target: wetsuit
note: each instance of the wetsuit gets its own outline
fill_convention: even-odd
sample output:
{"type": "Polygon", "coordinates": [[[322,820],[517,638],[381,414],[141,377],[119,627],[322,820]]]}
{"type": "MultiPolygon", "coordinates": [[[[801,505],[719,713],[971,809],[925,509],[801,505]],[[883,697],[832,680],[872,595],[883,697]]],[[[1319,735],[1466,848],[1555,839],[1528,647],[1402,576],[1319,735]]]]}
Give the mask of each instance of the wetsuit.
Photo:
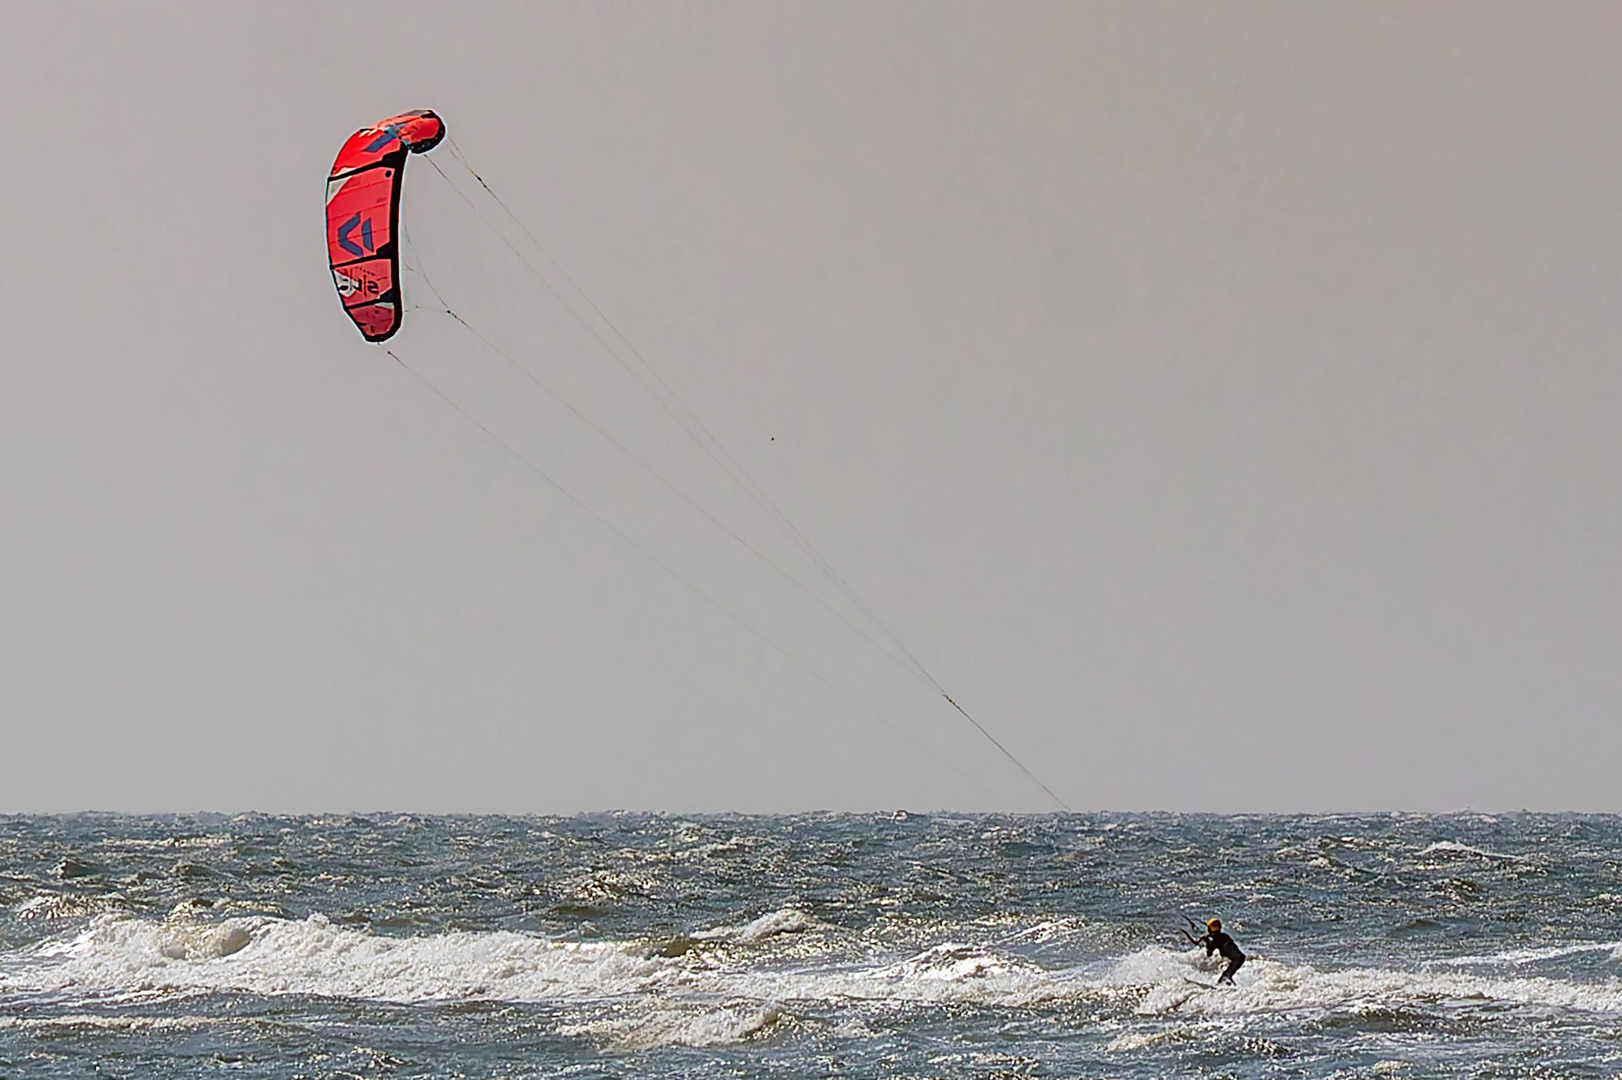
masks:
{"type": "Polygon", "coordinates": [[[1218,978],[1217,982],[1233,985],[1233,976],[1245,961],[1246,957],[1230,936],[1218,929],[1207,933],[1194,941],[1195,946],[1205,946],[1208,957],[1214,953],[1218,953],[1230,963],[1218,978]]]}

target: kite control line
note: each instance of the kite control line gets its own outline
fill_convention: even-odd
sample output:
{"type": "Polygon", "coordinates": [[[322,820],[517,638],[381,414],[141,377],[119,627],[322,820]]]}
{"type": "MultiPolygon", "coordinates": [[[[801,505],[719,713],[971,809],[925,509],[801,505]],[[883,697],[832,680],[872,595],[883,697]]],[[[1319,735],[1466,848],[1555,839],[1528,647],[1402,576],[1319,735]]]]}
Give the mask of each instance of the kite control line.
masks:
{"type": "MultiPolygon", "coordinates": [[[[452,308],[419,265],[416,269],[445,314],[713,524],[827,610],[852,631],[938,693],[991,746],[1061,810],[1069,806],[964,707],[959,704],[752,477],[582,286],[561,266],[531,230],[470,164],[454,141],[449,139],[451,156],[521,232],[551,271],[539,268],[430,157],[428,164],[483,223],[655,401],[686,435],[774,525],[877,634],[869,632],[720,519],[551,388],[452,308]]],[[[329,263],[342,306],[367,341],[382,343],[398,332],[402,321],[400,241],[407,240],[398,218],[405,166],[409,154],[427,152],[448,138],[443,121],[432,111],[420,110],[396,115],[357,132],[346,141],[329,173],[326,198],[329,263]]],[[[849,695],[693,584],[545,473],[391,351],[397,363],[547,482],[657,565],[745,629],[921,751],[967,779],[976,782],[849,695]]]]}

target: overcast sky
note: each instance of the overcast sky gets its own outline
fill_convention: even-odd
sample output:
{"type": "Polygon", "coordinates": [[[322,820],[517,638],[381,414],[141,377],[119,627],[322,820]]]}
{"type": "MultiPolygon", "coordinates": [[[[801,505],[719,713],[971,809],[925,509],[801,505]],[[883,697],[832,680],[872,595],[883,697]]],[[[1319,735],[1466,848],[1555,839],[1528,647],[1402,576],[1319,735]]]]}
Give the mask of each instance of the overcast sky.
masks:
{"type": "Polygon", "coordinates": [[[1074,809],[1622,809],[1622,143],[1622,9],[1614,4],[577,3],[540,5],[66,4],[8,5],[0,69],[0,810],[1046,809],[1052,804],[925,684],[878,649],[884,638],[693,443],[635,378],[617,328],[932,676],[1074,809]],[[414,272],[396,360],[362,341],[339,307],[325,263],[321,193],[333,155],[355,129],[415,107],[438,110],[461,151],[545,250],[504,220],[444,145],[408,165],[404,208],[413,264],[503,357],[446,316],[414,272]]]}

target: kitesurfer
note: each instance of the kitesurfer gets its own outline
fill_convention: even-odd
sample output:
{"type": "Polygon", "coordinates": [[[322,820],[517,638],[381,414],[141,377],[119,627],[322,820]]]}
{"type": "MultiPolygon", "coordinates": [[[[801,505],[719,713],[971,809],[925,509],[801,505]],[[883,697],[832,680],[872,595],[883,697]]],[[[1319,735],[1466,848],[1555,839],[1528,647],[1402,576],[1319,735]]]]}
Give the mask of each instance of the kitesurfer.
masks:
{"type": "MultiPolygon", "coordinates": [[[[1218,984],[1234,985],[1233,976],[1246,960],[1246,956],[1238,947],[1232,937],[1222,931],[1222,924],[1220,918],[1210,918],[1205,925],[1206,933],[1197,939],[1184,930],[1183,935],[1195,946],[1204,946],[1207,957],[1217,952],[1229,963],[1217,980],[1218,984]]],[[[1188,920],[1196,929],[1199,927],[1188,920]]]]}

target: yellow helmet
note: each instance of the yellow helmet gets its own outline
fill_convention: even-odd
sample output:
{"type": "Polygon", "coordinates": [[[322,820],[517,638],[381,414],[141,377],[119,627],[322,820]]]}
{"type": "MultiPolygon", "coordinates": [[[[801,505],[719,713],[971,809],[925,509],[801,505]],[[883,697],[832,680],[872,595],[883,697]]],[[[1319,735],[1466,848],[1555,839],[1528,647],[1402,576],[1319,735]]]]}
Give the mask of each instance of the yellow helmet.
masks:
{"type": "Polygon", "coordinates": [[[1220,932],[1222,927],[1221,919],[1217,918],[1213,918],[1207,921],[1206,926],[1209,932],[1220,932]]]}

